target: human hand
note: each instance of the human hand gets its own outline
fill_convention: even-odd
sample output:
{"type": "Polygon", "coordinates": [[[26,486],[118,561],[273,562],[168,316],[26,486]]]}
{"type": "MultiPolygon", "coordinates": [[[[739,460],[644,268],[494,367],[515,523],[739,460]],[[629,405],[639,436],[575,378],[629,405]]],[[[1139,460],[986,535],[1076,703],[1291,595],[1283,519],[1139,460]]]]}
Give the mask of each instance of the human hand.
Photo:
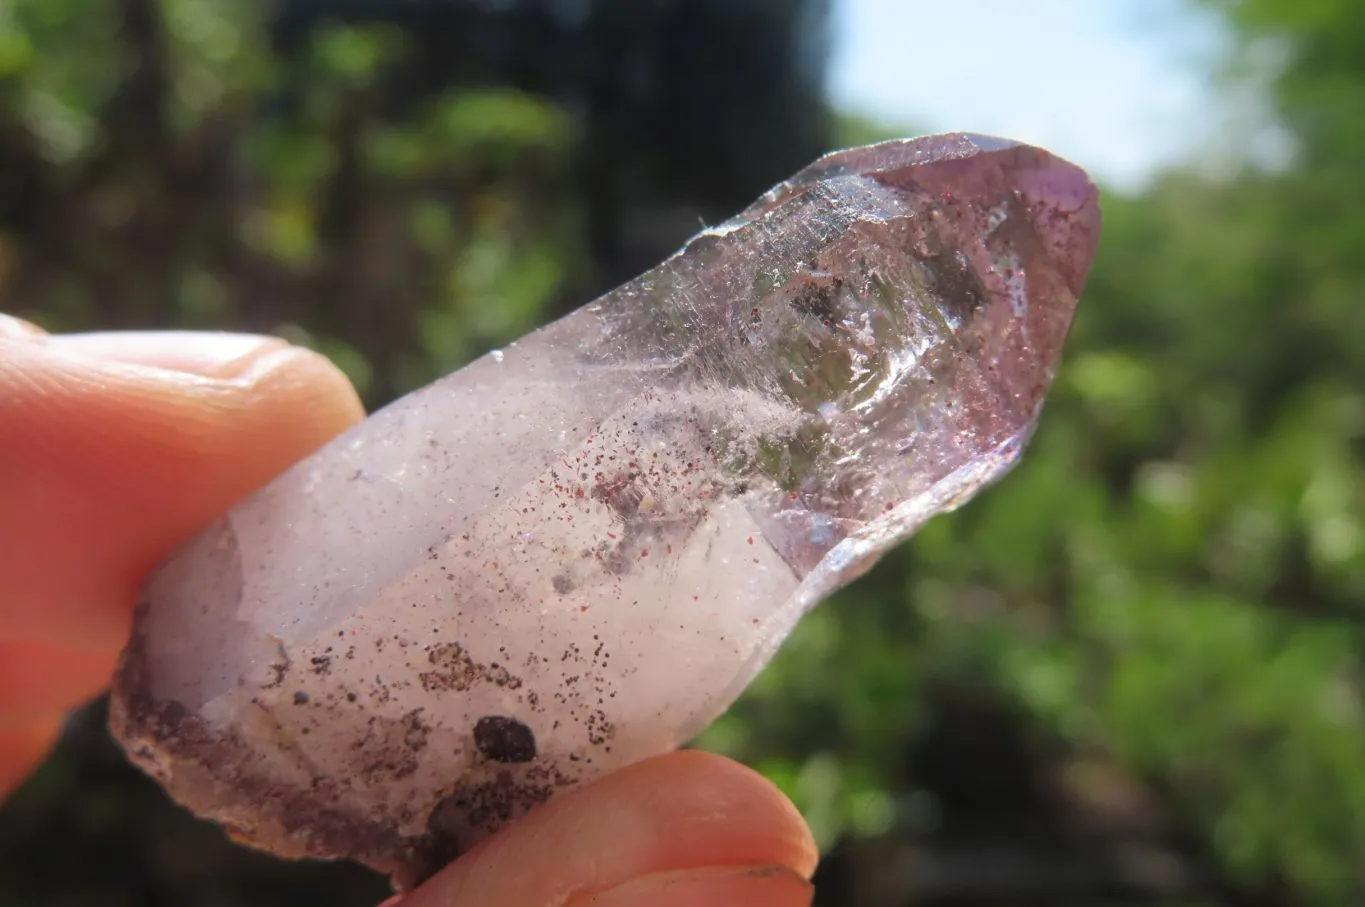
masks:
{"type": "MultiPolygon", "coordinates": [[[[364,416],[361,406],[346,378],[324,358],[274,339],[247,335],[150,333],[50,336],[0,313],[0,799],[19,783],[52,745],[65,714],[105,688],[127,635],[138,590],[147,572],[176,545],[233,503],[364,416]]],[[[471,852],[402,900],[403,907],[538,905],[800,905],[809,903],[816,850],[796,810],[762,777],[719,757],[695,752],[661,756],[559,797],[471,852]]]]}

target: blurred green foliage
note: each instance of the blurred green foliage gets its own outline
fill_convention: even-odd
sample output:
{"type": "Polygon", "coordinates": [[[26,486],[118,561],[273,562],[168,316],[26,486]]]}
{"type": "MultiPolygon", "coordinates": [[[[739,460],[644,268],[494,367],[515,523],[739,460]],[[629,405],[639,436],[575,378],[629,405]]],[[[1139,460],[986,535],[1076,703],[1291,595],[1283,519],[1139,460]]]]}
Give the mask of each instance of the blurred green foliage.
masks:
{"type": "MultiPolygon", "coordinates": [[[[1204,0],[1225,15],[1242,42],[1228,64],[1233,75],[1275,58],[1269,81],[1278,116],[1297,144],[1284,170],[1170,171],[1137,196],[1106,195],[1104,242],[1041,430],[1017,471],[959,513],[932,522],[908,548],[807,618],[770,668],[701,742],[756,764],[794,797],[822,840],[929,833],[945,810],[906,757],[931,734],[942,689],[970,690],[1008,703],[1022,728],[1075,783],[1095,763],[1130,780],[1186,833],[1229,889],[1311,906],[1365,901],[1365,683],[1361,662],[1365,608],[1365,88],[1365,21],[1350,0],[1204,0]]],[[[273,330],[333,355],[375,404],[421,384],[578,303],[601,278],[587,247],[589,201],[575,175],[584,144],[580,120],[546,98],[497,84],[469,85],[394,105],[386,83],[412,36],[389,26],[336,25],[313,34],[306,54],[273,55],[258,7],[226,0],[88,3],[77,0],[0,0],[0,306],[56,329],[175,325],[273,330]]],[[[845,117],[834,145],[880,138],[878,125],[845,117]]]]}
{"type": "Polygon", "coordinates": [[[398,114],[383,79],[403,57],[408,36],[393,27],[363,24],[320,28],[302,54],[272,55],[260,6],[207,0],[86,4],[77,0],[11,0],[0,6],[0,128],[7,137],[0,183],[10,224],[0,238],[0,278],[6,307],[54,329],[153,324],[275,331],[332,355],[374,404],[405,392],[534,327],[584,255],[565,177],[574,142],[572,122],[552,103],[512,89],[474,86],[419,100],[398,114]]]}

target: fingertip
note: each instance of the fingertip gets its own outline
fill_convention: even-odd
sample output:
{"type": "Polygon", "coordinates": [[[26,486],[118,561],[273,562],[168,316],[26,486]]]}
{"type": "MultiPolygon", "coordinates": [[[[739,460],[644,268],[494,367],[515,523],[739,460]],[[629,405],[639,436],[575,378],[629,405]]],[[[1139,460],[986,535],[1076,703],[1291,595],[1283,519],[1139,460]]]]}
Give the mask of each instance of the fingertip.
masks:
{"type": "Polygon", "coordinates": [[[50,352],[56,356],[75,357],[85,364],[118,371],[117,366],[127,367],[120,376],[132,392],[147,395],[169,392],[169,403],[179,404],[183,416],[257,415],[269,419],[288,414],[287,426],[304,439],[318,434],[325,440],[364,417],[363,406],[350,380],[331,360],[312,350],[269,335],[210,332],[167,331],[72,334],[50,337],[50,352]],[[209,380],[180,380],[181,375],[209,380]]]}
{"type": "Polygon", "coordinates": [[[779,866],[734,867],[726,866],[655,874],[635,879],[603,892],[581,896],[571,901],[568,907],[695,907],[700,904],[709,907],[809,907],[815,891],[808,881],[788,868],[779,866]]]}
{"type": "Polygon", "coordinates": [[[645,760],[554,799],[507,828],[443,870],[403,901],[404,907],[425,907],[442,904],[512,905],[559,902],[586,893],[608,890],[640,877],[685,870],[724,867],[778,866],[803,880],[813,874],[818,855],[812,836],[795,808],[770,782],[751,770],[723,757],[696,751],[681,751],[645,760]]]}
{"type": "Polygon", "coordinates": [[[231,379],[242,373],[252,361],[267,353],[288,347],[287,341],[270,335],[208,331],[121,331],[60,334],[49,339],[55,348],[93,360],[147,366],[209,378],[231,379]]]}
{"type": "MultiPolygon", "coordinates": [[[[230,410],[245,411],[264,405],[279,410],[290,409],[322,426],[327,437],[364,417],[364,408],[350,380],[331,360],[308,348],[291,345],[284,339],[269,335],[222,332],[165,331],[147,332],[130,331],[56,335],[48,338],[49,356],[73,358],[93,367],[129,366],[136,371],[123,373],[123,383],[161,385],[186,407],[202,406],[214,411],[230,410]],[[182,374],[209,381],[178,380],[182,374]]],[[[143,387],[142,393],[155,393],[155,387],[143,387]]]]}
{"type": "Polygon", "coordinates": [[[8,441],[0,449],[0,575],[7,580],[0,596],[0,635],[11,639],[118,648],[125,637],[133,598],[147,570],[199,527],[364,417],[359,398],[341,370],[319,354],[266,337],[214,337],[167,346],[163,337],[85,335],[70,341],[51,337],[38,344],[0,338],[0,432],[8,441]]]}
{"type": "Polygon", "coordinates": [[[364,407],[352,383],[336,364],[316,351],[296,346],[283,346],[263,352],[249,361],[232,379],[232,384],[243,393],[245,402],[262,406],[271,406],[305,420],[301,425],[296,421],[303,446],[312,447],[325,442],[365,417],[364,407]]]}
{"type": "Polygon", "coordinates": [[[748,766],[711,752],[693,749],[676,751],[631,765],[614,776],[607,791],[623,799],[650,796],[650,792],[668,790],[674,828],[670,832],[667,846],[677,856],[692,854],[694,865],[710,865],[706,857],[718,850],[747,851],[754,861],[786,865],[807,879],[813,874],[819,858],[818,847],[804,819],[788,798],[768,779],[748,766]]]}
{"type": "Polygon", "coordinates": [[[25,340],[30,340],[46,336],[44,331],[35,324],[5,313],[0,313],[0,339],[11,338],[25,340]]]}

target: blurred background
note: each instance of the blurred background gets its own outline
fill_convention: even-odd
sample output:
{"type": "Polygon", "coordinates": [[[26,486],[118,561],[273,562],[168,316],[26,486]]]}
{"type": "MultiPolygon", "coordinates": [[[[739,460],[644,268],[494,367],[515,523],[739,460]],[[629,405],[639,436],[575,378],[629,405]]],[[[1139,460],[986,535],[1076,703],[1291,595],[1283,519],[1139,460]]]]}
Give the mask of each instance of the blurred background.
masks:
{"type": "MultiPolygon", "coordinates": [[[[1042,428],[1018,471],[958,514],[936,520],[905,549],[810,617],[742,701],[698,742],[757,766],[795,798],[827,853],[818,878],[820,905],[1152,905],[1197,907],[1365,904],[1365,10],[1354,0],[959,0],[0,0],[0,308],[56,330],[186,327],[276,332],[332,355],[376,407],[632,277],[827,149],[898,135],[963,128],[1038,142],[1090,168],[1105,188],[1105,237],[1042,428]]],[[[107,742],[98,705],[76,717],[60,750],[0,811],[0,905],[373,905],[384,882],[352,867],[286,864],[242,851],[171,806],[107,742]]]]}

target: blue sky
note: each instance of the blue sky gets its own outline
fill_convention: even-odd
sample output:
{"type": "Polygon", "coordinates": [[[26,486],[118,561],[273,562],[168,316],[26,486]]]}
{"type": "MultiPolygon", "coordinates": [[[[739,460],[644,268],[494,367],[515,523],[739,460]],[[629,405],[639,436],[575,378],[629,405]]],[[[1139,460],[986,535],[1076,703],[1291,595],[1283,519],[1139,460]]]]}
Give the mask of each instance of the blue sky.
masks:
{"type": "Polygon", "coordinates": [[[1042,145],[1091,170],[1097,177],[1119,187],[1137,188],[1154,170],[1191,152],[1215,130],[1205,75],[1225,39],[1216,21],[1176,0],[835,0],[835,40],[830,89],[836,105],[921,132],[959,129],[1000,135],[1042,145]]]}

